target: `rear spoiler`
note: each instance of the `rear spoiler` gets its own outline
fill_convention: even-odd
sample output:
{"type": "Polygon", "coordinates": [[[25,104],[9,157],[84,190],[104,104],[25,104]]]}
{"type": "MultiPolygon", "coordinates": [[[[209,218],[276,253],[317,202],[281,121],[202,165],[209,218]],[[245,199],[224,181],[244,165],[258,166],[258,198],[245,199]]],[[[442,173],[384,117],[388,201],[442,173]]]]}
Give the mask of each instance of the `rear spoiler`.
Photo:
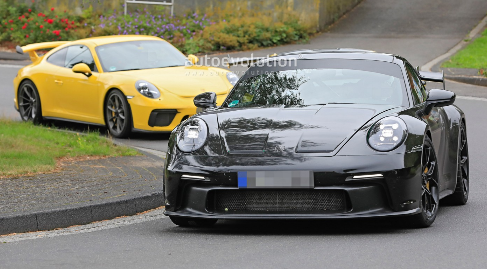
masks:
{"type": "Polygon", "coordinates": [[[266,57],[253,57],[253,54],[251,57],[235,58],[231,58],[229,54],[228,56],[229,60],[228,65],[229,69],[232,66],[246,64],[248,67],[255,62],[265,59],[267,59],[270,57],[274,57],[278,55],[276,54],[271,54],[273,55],[269,55],[266,57]]]}
{"type": "Polygon", "coordinates": [[[446,89],[445,84],[444,76],[444,72],[442,71],[441,73],[437,72],[419,71],[419,75],[421,79],[421,80],[425,81],[438,82],[443,83],[443,89],[446,89]]]}
{"type": "Polygon", "coordinates": [[[36,52],[36,51],[40,50],[49,49],[55,48],[68,43],[72,41],[57,41],[55,42],[47,42],[31,44],[25,46],[19,47],[21,46],[16,46],[16,49],[17,53],[22,54],[28,52],[31,60],[34,62],[40,59],[40,58],[36,52]]]}

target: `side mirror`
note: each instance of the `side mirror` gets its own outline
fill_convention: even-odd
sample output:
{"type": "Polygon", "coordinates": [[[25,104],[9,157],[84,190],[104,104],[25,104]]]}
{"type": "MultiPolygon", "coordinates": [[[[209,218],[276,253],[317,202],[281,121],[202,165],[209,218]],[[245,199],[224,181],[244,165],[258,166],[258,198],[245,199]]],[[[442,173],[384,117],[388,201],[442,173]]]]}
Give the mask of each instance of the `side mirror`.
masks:
{"type": "Polygon", "coordinates": [[[216,93],[212,92],[204,92],[206,93],[202,93],[194,97],[194,105],[199,108],[205,108],[203,109],[210,108],[215,108],[216,106],[216,93]]]}
{"type": "Polygon", "coordinates": [[[450,91],[438,89],[431,89],[428,93],[428,94],[423,114],[425,115],[429,115],[430,114],[433,107],[440,107],[452,105],[454,102],[456,97],[455,93],[454,93],[450,91]]]}
{"type": "Polygon", "coordinates": [[[79,63],[75,65],[74,65],[72,69],[73,72],[75,73],[79,73],[83,74],[88,77],[89,77],[93,74],[92,73],[88,65],[84,63],[79,63]]]}
{"type": "Polygon", "coordinates": [[[189,55],[188,56],[188,60],[194,65],[199,61],[198,57],[192,54],[191,54],[189,55]]]}

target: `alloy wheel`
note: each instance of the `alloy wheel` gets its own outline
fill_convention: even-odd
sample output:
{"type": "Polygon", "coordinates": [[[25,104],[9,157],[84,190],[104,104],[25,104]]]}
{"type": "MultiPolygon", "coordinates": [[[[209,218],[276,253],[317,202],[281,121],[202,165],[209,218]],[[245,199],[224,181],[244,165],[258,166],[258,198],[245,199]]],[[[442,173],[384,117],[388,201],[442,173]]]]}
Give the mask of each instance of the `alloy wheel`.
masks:
{"type": "Polygon", "coordinates": [[[421,205],[423,213],[427,219],[435,218],[439,203],[438,182],[436,176],[436,169],[437,161],[436,156],[431,144],[427,143],[423,146],[422,163],[422,186],[421,205]]]}
{"type": "Polygon", "coordinates": [[[24,84],[21,89],[20,91],[19,98],[19,110],[21,117],[23,121],[32,121],[36,118],[37,112],[37,106],[38,98],[36,90],[30,85],[28,84],[24,84]]]}
{"type": "Polygon", "coordinates": [[[124,130],[126,122],[126,110],[125,105],[123,101],[120,96],[116,94],[112,94],[109,98],[106,106],[107,112],[107,123],[109,128],[111,132],[118,134],[124,130]]]}

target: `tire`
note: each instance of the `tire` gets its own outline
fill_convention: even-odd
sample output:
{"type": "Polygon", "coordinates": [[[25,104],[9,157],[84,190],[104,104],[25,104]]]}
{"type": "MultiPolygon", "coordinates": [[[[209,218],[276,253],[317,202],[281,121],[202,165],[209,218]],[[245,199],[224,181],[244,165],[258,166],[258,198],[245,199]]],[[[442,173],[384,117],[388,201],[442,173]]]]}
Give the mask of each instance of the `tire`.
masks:
{"type": "Polygon", "coordinates": [[[214,225],[218,220],[219,219],[196,219],[186,218],[182,217],[170,216],[171,221],[176,225],[180,226],[181,227],[210,227],[214,225]]]}
{"type": "Polygon", "coordinates": [[[421,213],[408,217],[406,221],[407,226],[411,228],[426,228],[433,224],[437,215],[439,203],[439,189],[437,160],[431,139],[426,136],[424,143],[421,164],[422,174],[421,187],[422,191],[420,203],[421,213]]]}
{"type": "Polygon", "coordinates": [[[118,138],[122,138],[126,137],[130,134],[132,126],[132,117],[130,108],[128,103],[124,94],[118,90],[113,90],[108,93],[104,109],[105,113],[105,120],[106,126],[110,134],[114,137],[118,138]]]}
{"type": "Polygon", "coordinates": [[[464,205],[467,203],[469,195],[469,165],[468,144],[466,132],[466,125],[462,122],[460,126],[459,139],[459,145],[457,163],[457,183],[456,188],[454,193],[444,199],[445,202],[450,205],[464,205]]]}
{"type": "Polygon", "coordinates": [[[20,86],[18,92],[18,99],[19,113],[22,120],[28,122],[32,122],[36,125],[42,123],[42,115],[41,102],[39,94],[35,85],[32,81],[24,81],[20,86]]]}

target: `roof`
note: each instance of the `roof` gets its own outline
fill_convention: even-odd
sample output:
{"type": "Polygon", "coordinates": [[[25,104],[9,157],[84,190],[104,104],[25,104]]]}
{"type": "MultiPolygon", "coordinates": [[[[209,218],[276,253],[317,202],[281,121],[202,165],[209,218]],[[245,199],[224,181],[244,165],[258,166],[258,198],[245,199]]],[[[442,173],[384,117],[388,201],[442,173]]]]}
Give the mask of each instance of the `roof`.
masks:
{"type": "Polygon", "coordinates": [[[300,59],[324,59],[328,58],[343,59],[352,59],[371,60],[388,62],[392,62],[396,56],[391,54],[383,53],[379,53],[374,51],[358,49],[350,48],[338,48],[334,49],[315,49],[313,50],[309,49],[292,51],[279,54],[276,58],[280,57],[287,58],[293,58],[297,56],[300,59]]]}
{"type": "Polygon", "coordinates": [[[95,37],[87,38],[79,40],[77,41],[88,41],[92,43],[96,46],[99,46],[114,43],[131,41],[150,40],[162,40],[161,38],[153,36],[141,35],[113,35],[111,36],[107,36],[95,37]]]}

